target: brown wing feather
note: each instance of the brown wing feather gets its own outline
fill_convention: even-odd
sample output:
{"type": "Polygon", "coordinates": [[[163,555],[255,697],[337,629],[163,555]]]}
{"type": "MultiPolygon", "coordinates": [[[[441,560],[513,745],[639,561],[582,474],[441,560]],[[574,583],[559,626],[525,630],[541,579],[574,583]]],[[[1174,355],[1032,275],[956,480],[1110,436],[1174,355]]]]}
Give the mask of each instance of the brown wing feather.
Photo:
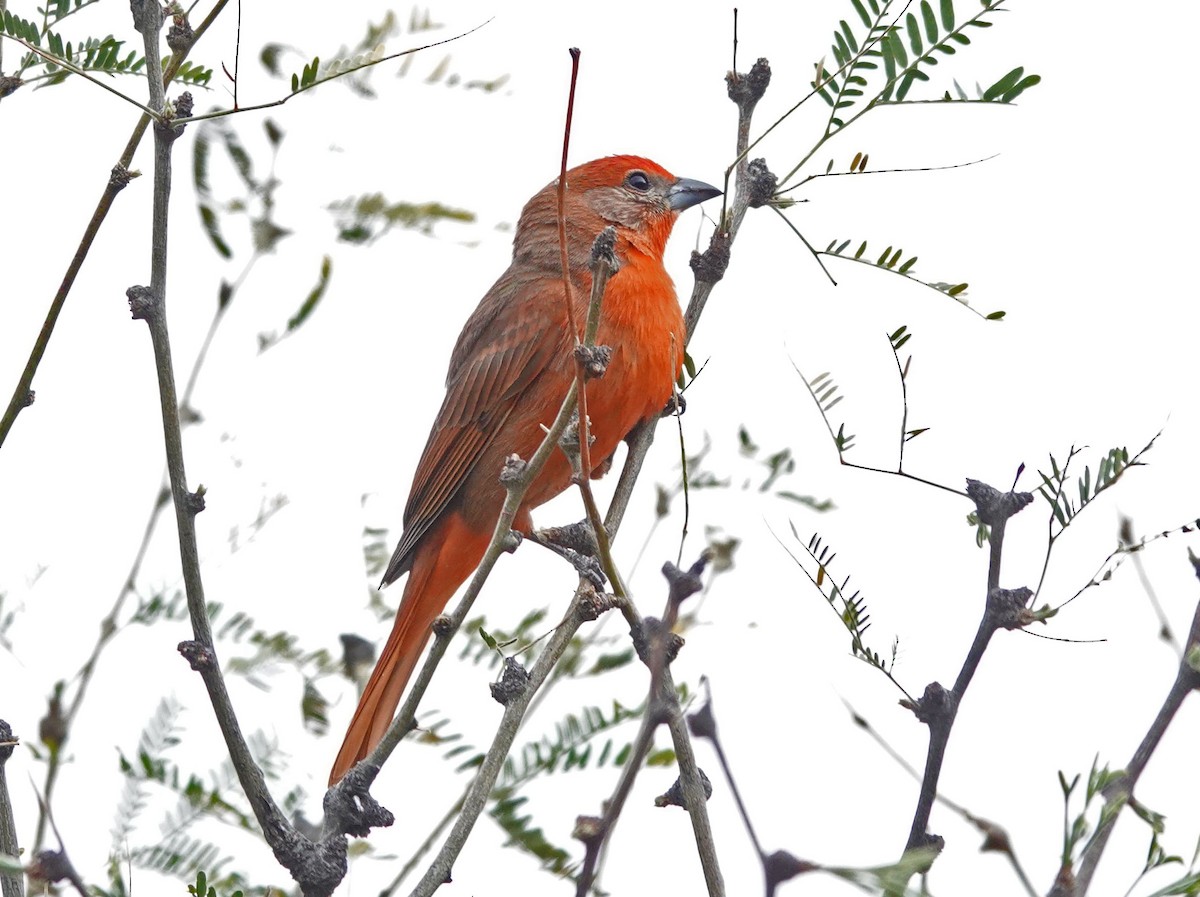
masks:
{"type": "Polygon", "coordinates": [[[447,393],[417,468],[404,515],[404,532],[385,573],[383,584],[393,582],[412,565],[413,552],[423,535],[445,510],[503,426],[526,389],[543,373],[556,355],[561,356],[568,337],[561,282],[542,273],[532,277],[510,268],[486,295],[464,327],[452,355],[447,378],[447,393]],[[523,296],[519,305],[512,297],[523,296]]]}

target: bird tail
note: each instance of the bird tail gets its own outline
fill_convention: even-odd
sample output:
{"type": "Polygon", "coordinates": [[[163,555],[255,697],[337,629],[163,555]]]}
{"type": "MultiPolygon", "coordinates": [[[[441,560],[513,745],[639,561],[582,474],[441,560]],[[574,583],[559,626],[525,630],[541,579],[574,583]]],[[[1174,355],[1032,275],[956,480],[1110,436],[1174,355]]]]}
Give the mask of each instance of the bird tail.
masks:
{"type": "Polygon", "coordinates": [[[475,533],[458,514],[448,514],[422,540],[417,549],[391,633],[360,699],[330,774],[330,786],[339,781],[354,764],[368,755],[380,741],[391,723],[404,691],[421,655],[433,622],[444,609],[451,596],[480,562],[490,539],[490,533],[475,533]]]}

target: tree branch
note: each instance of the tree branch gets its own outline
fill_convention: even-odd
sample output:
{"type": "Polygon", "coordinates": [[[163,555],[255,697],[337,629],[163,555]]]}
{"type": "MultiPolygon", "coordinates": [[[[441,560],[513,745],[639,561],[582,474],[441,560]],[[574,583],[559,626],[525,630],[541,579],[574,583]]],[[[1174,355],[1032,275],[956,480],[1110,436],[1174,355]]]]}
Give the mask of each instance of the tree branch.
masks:
{"type": "MultiPolygon", "coordinates": [[[[1083,854],[1078,875],[1075,881],[1074,897],[1085,897],[1121,809],[1131,800],[1138,781],[1159,743],[1187,696],[1200,688],[1200,603],[1198,601],[1176,677],[1159,711],[1132,757],[1123,774],[1104,788],[1105,805],[1099,825],[1083,854]]],[[[1200,579],[1200,560],[1193,555],[1190,559],[1196,575],[1200,579]]]]}

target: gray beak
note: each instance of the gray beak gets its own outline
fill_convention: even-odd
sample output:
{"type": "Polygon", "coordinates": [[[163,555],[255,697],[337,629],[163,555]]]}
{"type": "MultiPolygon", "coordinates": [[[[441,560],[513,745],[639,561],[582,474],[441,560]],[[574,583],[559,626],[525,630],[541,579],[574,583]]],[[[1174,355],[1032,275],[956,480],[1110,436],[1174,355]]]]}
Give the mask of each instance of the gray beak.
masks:
{"type": "Polygon", "coordinates": [[[667,191],[667,199],[672,211],[682,211],[711,198],[721,195],[722,191],[704,182],[688,178],[679,178],[667,191]]]}

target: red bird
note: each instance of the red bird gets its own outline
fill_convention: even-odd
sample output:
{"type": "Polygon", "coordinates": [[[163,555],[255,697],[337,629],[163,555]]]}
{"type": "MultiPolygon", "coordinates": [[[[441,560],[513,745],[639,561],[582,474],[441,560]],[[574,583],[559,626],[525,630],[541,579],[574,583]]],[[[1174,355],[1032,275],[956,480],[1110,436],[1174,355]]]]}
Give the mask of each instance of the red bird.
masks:
{"type": "MultiPolygon", "coordinates": [[[[525,206],[516,229],[512,262],[468,319],[452,353],[446,381],[447,392],[416,471],[403,517],[404,531],[383,578],[384,586],[409,573],[392,631],[362,695],[331,773],[331,785],[374,748],[388,728],[438,614],[482,559],[506,496],[498,476],[508,455],[533,456],[575,377],[574,344],[583,333],[572,333],[565,304],[558,235],[557,180],[538,192],[525,206]]],[[[672,282],[663,265],[664,249],[679,212],[721,193],[707,183],[676,177],[649,159],[625,155],[590,162],[566,172],[565,209],[568,262],[577,326],[583,328],[591,286],[590,253],[594,239],[607,225],[615,227],[618,269],[606,286],[596,344],[613,348],[605,376],[586,384],[594,473],[602,469],[621,441],[639,422],[657,415],[665,408],[682,365],[686,329],[672,282]]],[[[570,465],[564,455],[555,451],[525,496],[513,528],[530,532],[530,510],[562,492],[571,483],[570,465]]]]}

